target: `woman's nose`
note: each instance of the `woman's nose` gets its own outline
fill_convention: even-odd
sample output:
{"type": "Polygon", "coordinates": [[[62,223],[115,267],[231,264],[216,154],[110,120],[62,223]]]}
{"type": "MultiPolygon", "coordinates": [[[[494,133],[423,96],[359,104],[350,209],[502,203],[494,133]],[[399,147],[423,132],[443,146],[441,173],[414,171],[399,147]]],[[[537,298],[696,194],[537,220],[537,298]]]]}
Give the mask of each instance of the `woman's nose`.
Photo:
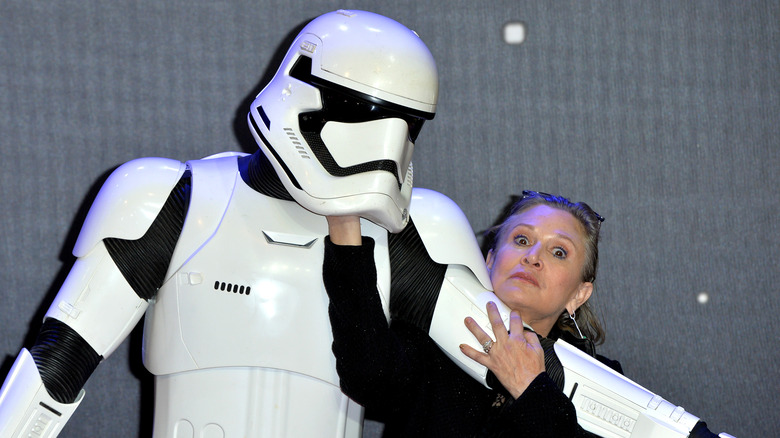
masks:
{"type": "Polygon", "coordinates": [[[533,245],[535,246],[530,247],[523,257],[523,261],[525,264],[533,266],[538,268],[541,267],[541,261],[539,257],[539,249],[538,245],[533,245]]]}

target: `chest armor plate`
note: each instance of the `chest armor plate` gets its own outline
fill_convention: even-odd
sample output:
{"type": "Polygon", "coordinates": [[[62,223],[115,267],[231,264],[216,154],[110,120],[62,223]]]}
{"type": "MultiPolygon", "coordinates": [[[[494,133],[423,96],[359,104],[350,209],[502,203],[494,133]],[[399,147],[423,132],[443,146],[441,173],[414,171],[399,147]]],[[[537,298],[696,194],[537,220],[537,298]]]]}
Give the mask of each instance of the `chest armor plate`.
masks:
{"type": "MultiPolygon", "coordinates": [[[[196,161],[193,166],[193,187],[190,205],[182,234],[173,258],[174,266],[182,261],[179,268],[173,269],[146,315],[144,363],[152,374],[162,375],[198,369],[229,367],[264,367],[296,372],[338,385],[334,358],[331,352],[332,337],[327,313],[328,299],[322,281],[323,240],[327,233],[327,223],[324,217],[310,213],[293,202],[277,200],[255,192],[242,181],[235,166],[222,166],[217,175],[212,175],[217,166],[200,166],[196,161]],[[225,167],[232,169],[231,178],[225,178],[225,167]],[[219,183],[209,183],[215,176],[219,183]]],[[[367,233],[376,237],[380,290],[390,290],[385,231],[371,223],[364,223],[367,233]]]]}

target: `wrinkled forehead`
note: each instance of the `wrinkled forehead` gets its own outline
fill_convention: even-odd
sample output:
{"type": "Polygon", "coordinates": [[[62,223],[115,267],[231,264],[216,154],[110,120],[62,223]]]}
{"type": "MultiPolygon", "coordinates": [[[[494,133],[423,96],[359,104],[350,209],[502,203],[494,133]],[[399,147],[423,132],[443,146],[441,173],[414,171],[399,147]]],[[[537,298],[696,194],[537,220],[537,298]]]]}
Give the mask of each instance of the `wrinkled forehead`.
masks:
{"type": "Polygon", "coordinates": [[[524,209],[510,216],[502,225],[497,236],[496,246],[512,237],[510,234],[513,230],[526,229],[540,233],[555,235],[572,241],[575,245],[584,247],[586,236],[585,227],[574,215],[567,210],[544,204],[537,204],[524,209]]]}

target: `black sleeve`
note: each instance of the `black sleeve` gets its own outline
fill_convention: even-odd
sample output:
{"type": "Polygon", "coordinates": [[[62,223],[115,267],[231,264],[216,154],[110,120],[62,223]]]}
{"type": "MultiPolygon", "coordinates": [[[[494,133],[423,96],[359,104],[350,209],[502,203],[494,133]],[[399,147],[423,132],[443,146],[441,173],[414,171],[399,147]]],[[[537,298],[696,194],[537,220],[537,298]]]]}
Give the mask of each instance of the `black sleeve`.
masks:
{"type": "Polygon", "coordinates": [[[719,436],[709,430],[705,422],[699,421],[691,431],[688,438],[717,438],[719,436]]]}
{"type": "Polygon", "coordinates": [[[576,411],[572,403],[547,374],[544,372],[537,376],[519,398],[511,402],[501,413],[495,427],[496,432],[486,434],[492,437],[527,436],[557,438],[589,438],[598,436],[586,431],[577,423],[576,411]]]}
{"type": "Polygon", "coordinates": [[[400,400],[405,400],[406,388],[412,388],[412,380],[416,373],[413,369],[414,342],[405,343],[390,329],[381,304],[376,284],[376,269],[373,258],[374,243],[372,239],[364,237],[362,246],[341,246],[333,244],[326,236],[323,269],[324,284],[330,300],[328,307],[333,336],[332,350],[336,358],[336,366],[343,392],[363,406],[382,410],[397,407],[400,400]]]}

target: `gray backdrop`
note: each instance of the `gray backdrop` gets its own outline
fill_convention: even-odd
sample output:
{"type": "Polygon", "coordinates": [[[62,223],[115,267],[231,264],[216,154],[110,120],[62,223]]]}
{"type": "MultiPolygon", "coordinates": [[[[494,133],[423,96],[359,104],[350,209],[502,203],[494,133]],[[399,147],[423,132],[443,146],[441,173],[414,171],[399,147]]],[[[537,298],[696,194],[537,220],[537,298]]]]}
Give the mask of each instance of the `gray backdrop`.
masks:
{"type": "MultiPolygon", "coordinates": [[[[777,406],[780,384],[777,345],[779,338],[778,138],[780,121],[780,5],[778,1],[543,2],[539,1],[248,1],[8,1],[0,2],[0,192],[2,196],[0,270],[0,375],[4,376],[22,345],[29,345],[44,312],[74,259],[69,255],[86,211],[106,173],[122,162],[141,156],[162,156],[185,160],[227,150],[253,151],[244,123],[247,104],[277,65],[273,59],[287,34],[307,19],[340,7],[372,10],[397,19],[419,32],[438,62],[441,79],[439,112],[420,135],[414,159],[416,185],[442,191],[460,204],[477,231],[489,227],[510,196],[528,187],[587,201],[606,218],[601,246],[601,268],[594,299],[609,332],[602,352],[621,361],[628,376],[706,420],[713,429],[744,437],[773,437],[780,422],[777,406]],[[523,45],[506,45],[501,38],[502,25],[510,19],[525,22],[529,33],[523,45]]],[[[140,329],[99,369],[87,385],[87,398],[61,436],[143,437],[150,434],[152,386],[140,360],[140,329]]],[[[365,435],[375,435],[378,426],[371,422],[365,435]]]]}

